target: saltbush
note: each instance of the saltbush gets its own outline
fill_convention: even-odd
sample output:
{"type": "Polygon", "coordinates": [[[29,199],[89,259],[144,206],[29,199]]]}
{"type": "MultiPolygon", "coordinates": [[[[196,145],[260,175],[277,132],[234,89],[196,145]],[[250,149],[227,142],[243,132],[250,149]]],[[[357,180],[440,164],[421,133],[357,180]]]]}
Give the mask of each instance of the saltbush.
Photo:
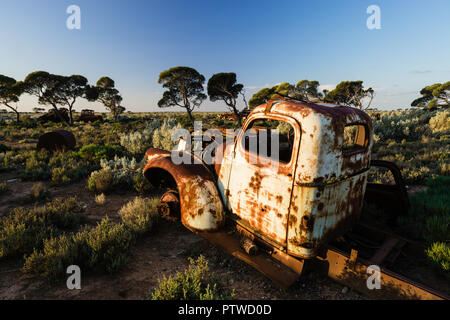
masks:
{"type": "Polygon", "coordinates": [[[135,190],[142,194],[152,189],[151,187],[142,175],[142,170],[144,163],[137,163],[134,157],[130,159],[126,157],[118,158],[117,156],[112,160],[101,159],[100,164],[102,169],[97,171],[92,172],[88,180],[88,189],[93,192],[102,193],[107,191],[123,189],[124,190],[135,190]]]}
{"type": "Polygon", "coordinates": [[[181,125],[175,119],[165,119],[164,121],[156,120],[151,122],[141,131],[135,131],[125,135],[121,136],[120,141],[121,145],[131,153],[137,155],[143,154],[148,148],[153,147],[171,151],[176,143],[172,143],[171,137],[176,130],[181,128],[181,125]]]}

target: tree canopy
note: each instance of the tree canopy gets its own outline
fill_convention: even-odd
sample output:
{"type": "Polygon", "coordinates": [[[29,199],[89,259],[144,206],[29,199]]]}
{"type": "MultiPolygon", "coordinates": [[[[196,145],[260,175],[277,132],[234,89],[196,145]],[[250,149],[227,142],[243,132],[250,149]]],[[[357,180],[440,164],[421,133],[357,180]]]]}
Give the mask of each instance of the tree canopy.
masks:
{"type": "Polygon", "coordinates": [[[343,81],[337,85],[335,89],[331,91],[325,96],[324,100],[327,102],[334,103],[357,108],[362,109],[367,109],[369,108],[374,97],[374,90],[370,87],[366,89],[363,86],[363,81],[343,81]],[[368,100],[366,106],[364,102],[368,100]]]}
{"type": "Polygon", "coordinates": [[[66,119],[62,116],[58,109],[58,105],[64,105],[65,103],[63,97],[60,93],[60,89],[64,84],[66,80],[64,76],[52,74],[44,71],[37,71],[31,73],[27,75],[24,81],[24,91],[31,95],[34,95],[38,97],[38,103],[44,105],[51,105],[54,109],[57,115],[63,122],[67,123],[66,119]]]}
{"type": "Polygon", "coordinates": [[[241,125],[241,116],[239,112],[236,107],[238,95],[242,93],[244,85],[235,82],[237,82],[235,73],[229,72],[231,73],[218,73],[213,75],[209,80],[207,86],[207,92],[209,97],[212,102],[222,100],[236,116],[239,125],[241,125]]]}
{"type": "Polygon", "coordinates": [[[264,88],[259,91],[253,95],[249,102],[250,107],[255,107],[268,101],[276,95],[278,95],[298,100],[309,102],[318,100],[322,98],[323,94],[319,90],[319,82],[315,80],[312,81],[304,79],[306,80],[301,80],[295,85],[291,84],[287,82],[283,82],[270,88],[264,88]]]}
{"type": "Polygon", "coordinates": [[[20,120],[20,114],[17,107],[11,104],[19,101],[19,98],[23,92],[24,87],[22,83],[18,82],[14,79],[0,74],[0,105],[4,105],[11,110],[16,114],[16,121],[19,122],[20,120]]]}
{"type": "Polygon", "coordinates": [[[97,81],[96,86],[86,88],[86,98],[90,101],[98,101],[102,103],[112,114],[115,121],[118,121],[118,116],[126,110],[121,104],[122,98],[118,91],[115,87],[115,81],[108,77],[102,77],[97,81]]]}
{"type": "Polygon", "coordinates": [[[163,93],[163,97],[159,100],[158,105],[161,108],[176,106],[186,109],[191,123],[195,122],[193,121],[192,112],[196,106],[198,108],[207,97],[204,93],[203,85],[205,81],[205,77],[191,67],[179,66],[167,70],[160,73],[158,83],[162,84],[164,89],[168,89],[163,93]]]}
{"type": "Polygon", "coordinates": [[[61,81],[52,89],[55,91],[55,95],[59,96],[61,106],[64,105],[68,106],[70,123],[73,124],[73,107],[77,99],[81,97],[86,97],[86,93],[88,89],[88,80],[84,77],[80,75],[72,75],[67,77],[63,77],[61,81]]]}
{"type": "Polygon", "coordinates": [[[432,85],[424,87],[420,92],[422,96],[414,100],[411,104],[412,107],[426,107],[432,109],[440,107],[447,108],[450,106],[450,81],[442,84],[440,83],[436,83],[432,85]]]}

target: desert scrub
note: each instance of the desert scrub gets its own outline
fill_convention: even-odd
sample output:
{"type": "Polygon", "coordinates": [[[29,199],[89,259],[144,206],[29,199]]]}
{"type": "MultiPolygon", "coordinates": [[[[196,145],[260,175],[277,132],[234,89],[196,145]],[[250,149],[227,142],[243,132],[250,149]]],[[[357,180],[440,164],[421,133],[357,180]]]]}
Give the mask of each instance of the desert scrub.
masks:
{"type": "Polygon", "coordinates": [[[232,299],[234,296],[234,292],[229,292],[222,283],[219,277],[209,271],[208,262],[204,256],[200,255],[196,260],[189,258],[190,266],[182,273],[178,272],[176,276],[167,278],[159,279],[158,287],[155,288],[149,292],[147,299],[156,300],[221,300],[232,299]]]}
{"type": "Polygon", "coordinates": [[[400,143],[404,139],[407,141],[416,141],[425,135],[426,131],[429,130],[429,119],[436,113],[421,109],[407,109],[409,110],[376,112],[370,112],[369,114],[373,115],[375,113],[379,116],[375,117],[372,117],[374,133],[374,142],[385,142],[390,139],[400,143]]]}
{"type": "Polygon", "coordinates": [[[51,176],[51,172],[48,163],[50,158],[50,154],[44,150],[38,151],[30,152],[26,160],[25,164],[25,168],[19,173],[21,179],[26,181],[29,180],[33,181],[44,180],[48,180],[51,176]]]}
{"type": "Polygon", "coordinates": [[[105,168],[98,171],[96,171],[92,172],[88,180],[88,189],[93,192],[100,193],[104,193],[108,191],[112,188],[113,184],[114,178],[113,172],[108,168],[105,168]]]}
{"type": "Polygon", "coordinates": [[[24,197],[23,201],[24,203],[28,203],[44,201],[48,199],[50,195],[49,191],[42,182],[38,182],[38,183],[33,184],[30,194],[24,197]]]}
{"type": "Polygon", "coordinates": [[[44,150],[40,151],[32,151],[27,154],[25,164],[25,168],[19,172],[20,177],[24,180],[38,181],[39,180],[47,180],[51,179],[54,184],[66,184],[80,180],[87,175],[90,169],[90,165],[84,160],[79,158],[72,152],[58,152],[50,153],[44,150]]]}
{"type": "Polygon", "coordinates": [[[102,193],[103,194],[96,195],[95,198],[95,203],[98,205],[104,205],[106,202],[106,196],[102,193]]]}
{"type": "Polygon", "coordinates": [[[158,217],[157,209],[156,207],[159,201],[157,198],[149,199],[137,197],[131,201],[126,204],[120,209],[119,214],[124,224],[135,233],[139,235],[143,234],[151,230],[158,217]]]}
{"type": "Polygon", "coordinates": [[[448,110],[441,110],[443,111],[438,111],[431,119],[430,117],[429,125],[433,134],[449,134],[450,132],[450,111],[448,110]]]}
{"type": "Polygon", "coordinates": [[[66,268],[70,265],[77,265],[84,270],[100,269],[108,273],[112,273],[117,271],[123,267],[128,261],[128,252],[135,240],[133,233],[122,223],[117,224],[111,221],[106,217],[95,227],[91,229],[85,229],[74,234],[69,235],[65,234],[45,240],[42,250],[34,250],[32,254],[27,257],[23,268],[23,272],[28,274],[45,278],[48,280],[53,281],[65,275],[66,268]]]}
{"type": "Polygon", "coordinates": [[[176,143],[172,142],[171,138],[176,130],[182,128],[181,124],[174,119],[169,118],[162,121],[158,120],[151,121],[142,131],[135,131],[125,135],[121,136],[120,143],[125,148],[131,153],[137,155],[143,155],[147,149],[151,147],[167,150],[172,150],[176,143]]]}
{"type": "Polygon", "coordinates": [[[142,179],[135,178],[138,175],[142,175],[142,171],[143,163],[138,164],[134,158],[130,159],[126,157],[120,158],[116,157],[112,160],[108,160],[102,159],[100,162],[102,168],[101,170],[92,172],[88,182],[88,190],[99,193],[109,191],[113,189],[118,190],[130,190],[135,189],[144,192],[151,187],[147,186],[142,179]],[[104,187],[107,189],[99,189],[96,184],[96,181],[102,181],[104,180],[108,181],[109,185],[104,187]]]}
{"type": "Polygon", "coordinates": [[[61,198],[57,198],[41,207],[31,209],[19,208],[14,209],[10,214],[5,216],[0,219],[0,259],[9,256],[19,256],[33,251],[33,249],[42,247],[43,240],[56,236],[67,230],[71,230],[79,226],[83,216],[83,205],[74,198],[69,198],[65,200],[61,198]]]}

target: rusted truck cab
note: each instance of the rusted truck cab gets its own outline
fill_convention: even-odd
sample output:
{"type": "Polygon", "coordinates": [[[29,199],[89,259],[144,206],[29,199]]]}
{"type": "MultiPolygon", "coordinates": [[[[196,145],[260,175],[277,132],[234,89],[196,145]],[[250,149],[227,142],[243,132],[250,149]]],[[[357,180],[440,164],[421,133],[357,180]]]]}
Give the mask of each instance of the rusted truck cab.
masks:
{"type": "Polygon", "coordinates": [[[313,258],[317,253],[318,249],[328,241],[341,235],[355,224],[360,215],[370,162],[370,152],[372,144],[372,124],[369,116],[362,111],[353,108],[324,104],[317,104],[289,101],[275,101],[255,108],[247,119],[232,148],[227,148],[218,172],[218,187],[227,210],[236,216],[239,224],[267,242],[286,250],[288,254],[302,258],[313,258]],[[252,135],[265,136],[265,131],[279,128],[279,155],[254,153],[245,141],[252,139],[252,135]]]}
{"type": "Polygon", "coordinates": [[[372,122],[367,114],[355,108],[319,103],[277,100],[255,107],[234,139],[223,144],[217,149],[215,165],[195,164],[175,164],[169,152],[151,148],[146,153],[147,163],[143,173],[150,182],[171,181],[178,190],[182,224],[194,231],[219,231],[227,219],[235,223],[258,240],[291,256],[306,259],[313,258],[328,241],[342,235],[358,221],[361,211],[367,180],[372,142],[372,122]]]}

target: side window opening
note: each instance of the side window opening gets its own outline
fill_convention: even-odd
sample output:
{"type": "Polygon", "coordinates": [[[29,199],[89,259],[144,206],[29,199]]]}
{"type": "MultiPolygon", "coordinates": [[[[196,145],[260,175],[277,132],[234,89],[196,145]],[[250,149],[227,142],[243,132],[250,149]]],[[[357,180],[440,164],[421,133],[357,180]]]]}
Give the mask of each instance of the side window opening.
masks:
{"type": "Polygon", "coordinates": [[[368,137],[366,133],[366,129],[365,125],[359,124],[350,124],[345,126],[344,131],[344,136],[343,147],[342,149],[344,154],[346,153],[363,152],[366,148],[368,144],[368,137]]]}
{"type": "Polygon", "coordinates": [[[245,149],[250,153],[269,158],[269,159],[283,163],[289,163],[291,159],[295,135],[294,128],[288,123],[283,121],[268,119],[256,119],[250,123],[244,134],[242,143],[245,149]]]}

